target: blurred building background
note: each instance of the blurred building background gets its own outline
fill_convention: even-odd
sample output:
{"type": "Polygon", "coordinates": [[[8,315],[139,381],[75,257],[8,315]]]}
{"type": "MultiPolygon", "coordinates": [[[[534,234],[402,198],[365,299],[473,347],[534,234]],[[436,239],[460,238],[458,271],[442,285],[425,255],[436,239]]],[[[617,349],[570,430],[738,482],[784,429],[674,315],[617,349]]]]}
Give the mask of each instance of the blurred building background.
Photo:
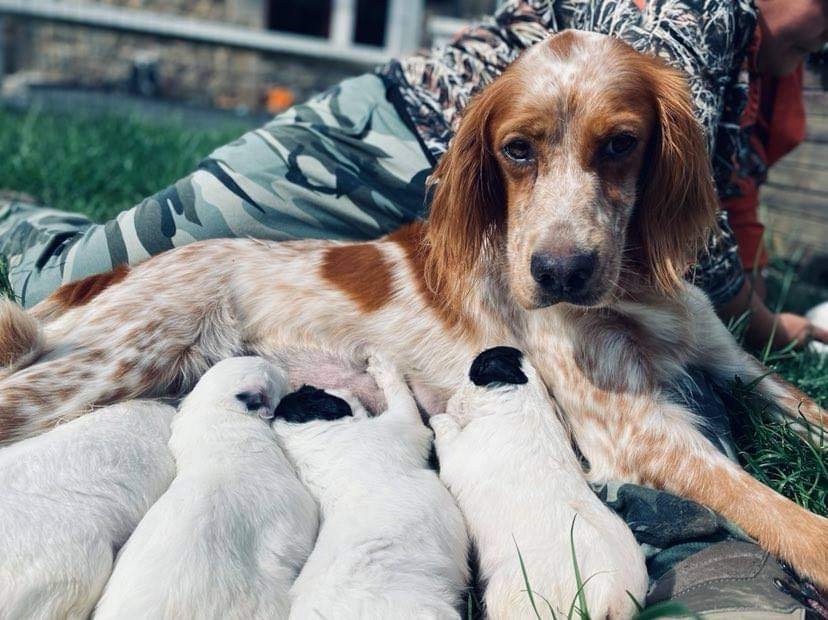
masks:
{"type": "Polygon", "coordinates": [[[404,54],[452,33],[468,18],[493,11],[496,0],[86,0],[0,0],[0,65],[6,97],[25,96],[30,89],[71,88],[128,92],[224,108],[276,112],[347,77],[363,72],[393,56],[404,54]]]}

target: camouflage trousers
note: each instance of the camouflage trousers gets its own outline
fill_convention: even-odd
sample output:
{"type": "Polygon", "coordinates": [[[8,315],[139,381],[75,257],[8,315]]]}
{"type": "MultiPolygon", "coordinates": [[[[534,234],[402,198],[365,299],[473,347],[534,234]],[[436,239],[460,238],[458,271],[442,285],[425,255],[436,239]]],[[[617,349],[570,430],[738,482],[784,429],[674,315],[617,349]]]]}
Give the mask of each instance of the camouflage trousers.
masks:
{"type": "Polygon", "coordinates": [[[106,271],[121,263],[136,264],[163,251],[201,239],[247,236],[274,240],[306,238],[372,239],[386,233],[415,218],[424,215],[425,181],[432,165],[420,145],[387,98],[385,84],[376,76],[366,75],[345,82],[275,118],[272,122],[215,151],[201,163],[196,171],[104,224],[96,224],[81,215],[60,212],[17,201],[0,207],[0,253],[8,259],[10,285],[25,307],[37,303],[61,284],[106,271]]]}
{"type": "MultiPolygon", "coordinates": [[[[0,205],[0,253],[8,257],[10,282],[17,296],[27,307],[35,304],[63,283],[108,270],[121,263],[137,264],[160,252],[201,239],[246,236],[276,240],[307,238],[372,239],[424,214],[425,181],[433,166],[419,142],[389,101],[383,81],[370,74],[347,81],[210,154],[193,173],[102,225],[82,217],[18,201],[0,205]]],[[[680,567],[703,553],[728,552],[735,545],[746,545],[760,565],[775,564],[733,526],[708,509],[667,493],[629,484],[611,484],[595,489],[599,496],[626,520],[644,549],[654,587],[663,599],[678,594],[663,583],[682,582],[680,567]]],[[[691,407],[706,420],[710,440],[733,457],[725,406],[704,376],[695,374],[696,392],[685,386],[675,394],[691,394],[691,407]]],[[[779,596],[772,583],[757,571],[741,591],[726,575],[708,571],[706,578],[729,580],[727,608],[750,606],[757,590],[779,596]]],[[[792,598],[782,596],[784,610],[800,609],[792,598]]],[[[718,604],[714,585],[707,604],[718,604]]]]}

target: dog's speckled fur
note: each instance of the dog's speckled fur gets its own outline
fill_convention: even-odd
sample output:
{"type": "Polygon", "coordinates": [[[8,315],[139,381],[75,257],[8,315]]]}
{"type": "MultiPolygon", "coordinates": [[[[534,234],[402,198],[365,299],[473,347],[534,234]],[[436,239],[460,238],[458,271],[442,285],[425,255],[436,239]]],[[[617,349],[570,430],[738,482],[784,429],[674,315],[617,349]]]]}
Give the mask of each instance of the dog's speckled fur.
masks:
{"type": "MultiPolygon", "coordinates": [[[[240,239],[199,242],[156,256],[81,304],[54,310],[63,298],[58,292],[34,316],[58,316],[45,324],[46,346],[38,361],[0,380],[0,443],[40,433],[60,420],[82,414],[90,404],[187,390],[214,361],[246,351],[266,355],[288,347],[316,347],[349,356],[368,347],[389,355],[411,379],[422,406],[440,413],[448,396],[462,386],[473,357],[490,346],[510,344],[524,351],[552,393],[590,467],[590,479],[638,481],[691,498],[735,521],[764,547],[828,589],[828,522],[768,489],[725,458],[699,432],[692,414],[662,391],[692,364],[726,382],[737,376],[749,384],[767,372],[737,346],[700,290],[683,282],[680,276],[714,223],[716,200],[703,139],[682,76],[659,60],[640,55],[616,39],[570,31],[532,47],[470,104],[452,145],[434,173],[437,180],[428,223],[414,223],[379,241],[355,244],[320,241],[268,243],[240,239]],[[583,301],[552,303],[534,290],[528,255],[568,239],[568,220],[583,222],[590,234],[571,239],[579,246],[594,245],[599,267],[583,301]],[[535,158],[520,169],[503,160],[503,143],[514,134],[534,141],[535,158]],[[638,141],[625,157],[602,159],[603,146],[618,131],[636,134],[638,141]],[[634,96],[621,96],[632,83],[640,87],[634,96]]],[[[825,427],[828,417],[820,407],[775,377],[766,377],[757,386],[787,416],[825,427]]]]}

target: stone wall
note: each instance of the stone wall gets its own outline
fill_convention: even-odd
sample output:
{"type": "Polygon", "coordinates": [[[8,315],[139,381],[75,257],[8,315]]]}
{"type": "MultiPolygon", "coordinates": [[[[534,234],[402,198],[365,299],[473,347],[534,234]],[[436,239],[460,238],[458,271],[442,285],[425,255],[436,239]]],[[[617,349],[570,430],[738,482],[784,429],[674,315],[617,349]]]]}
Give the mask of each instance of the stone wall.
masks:
{"type": "MultiPolygon", "coordinates": [[[[268,92],[277,87],[282,95],[276,101],[302,100],[350,75],[360,72],[360,68],[304,58],[268,54],[186,42],[66,25],[10,20],[11,48],[7,70],[31,72],[40,80],[91,88],[136,89],[136,70],[150,72],[150,94],[199,104],[230,108],[264,109],[268,92]]],[[[262,28],[265,20],[265,0],[99,0],[100,4],[114,5],[235,24],[253,28],[262,28]]]]}

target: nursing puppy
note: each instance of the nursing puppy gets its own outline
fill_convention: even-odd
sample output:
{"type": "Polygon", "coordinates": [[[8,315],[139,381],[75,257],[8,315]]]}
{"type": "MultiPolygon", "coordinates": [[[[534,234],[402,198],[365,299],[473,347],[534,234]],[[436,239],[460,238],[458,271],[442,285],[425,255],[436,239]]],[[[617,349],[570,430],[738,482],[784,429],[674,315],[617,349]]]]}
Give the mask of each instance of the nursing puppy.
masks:
{"type": "Polygon", "coordinates": [[[537,605],[546,610],[548,601],[560,617],[565,617],[578,591],[572,559],[570,532],[574,519],[574,546],[586,598],[589,614],[594,618],[628,618],[636,609],[627,592],[642,602],[648,584],[643,555],[626,524],[599,501],[587,485],[551,399],[532,365],[513,347],[498,347],[482,352],[472,363],[468,382],[449,401],[446,413],[429,419],[434,430],[441,477],[459,503],[479,555],[480,577],[485,587],[484,601],[489,617],[498,619],[534,616],[518,554],[519,549],[537,605]]]}
{"type": "Polygon", "coordinates": [[[288,591],[313,547],[318,527],[318,506],[298,479],[267,421],[287,388],[284,372],[260,358],[244,357],[221,361],[207,372],[183,402],[173,422],[169,445],[176,460],[177,474],[168,491],[152,507],[123,548],[96,613],[96,618],[245,618],[287,618],[289,608],[288,591]]]}
{"type": "Polygon", "coordinates": [[[379,619],[396,618],[456,618],[468,580],[468,541],[463,518],[451,496],[428,465],[432,434],[420,418],[417,406],[401,375],[386,359],[372,358],[368,370],[384,393],[388,411],[371,419],[361,405],[346,395],[350,403],[310,387],[284,398],[277,409],[274,424],[306,485],[320,502],[321,526],[316,546],[291,591],[291,618],[379,619]]]}
{"type": "Polygon", "coordinates": [[[0,616],[3,620],[42,618],[88,618],[110,574],[117,549],[122,546],[145,513],[172,481],[175,464],[167,447],[174,407],[150,401],[131,401],[101,409],[62,425],[47,433],[0,449],[0,616]]]}

